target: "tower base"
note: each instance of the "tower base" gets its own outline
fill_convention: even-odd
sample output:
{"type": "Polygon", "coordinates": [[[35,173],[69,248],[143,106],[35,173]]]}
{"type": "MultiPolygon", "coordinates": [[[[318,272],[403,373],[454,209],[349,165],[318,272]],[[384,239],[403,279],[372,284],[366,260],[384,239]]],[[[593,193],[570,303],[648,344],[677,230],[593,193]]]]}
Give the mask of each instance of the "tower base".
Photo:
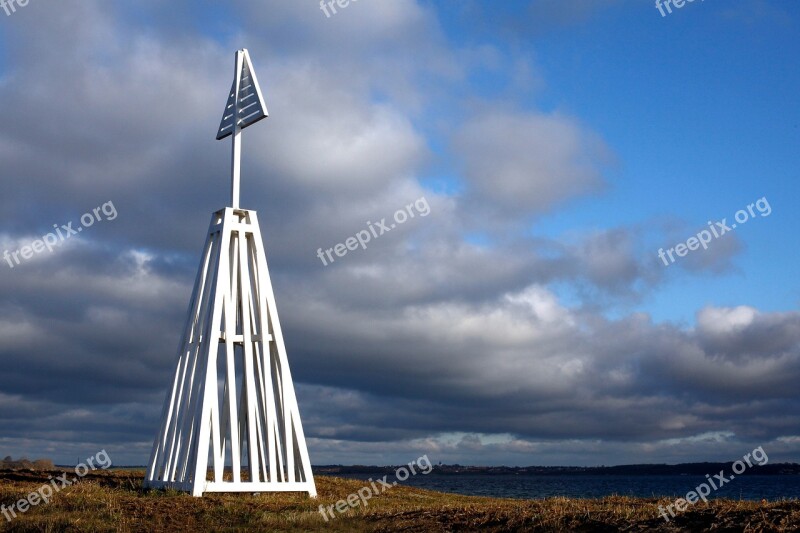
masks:
{"type": "Polygon", "coordinates": [[[213,214],[194,288],[182,339],[172,386],[163,408],[160,429],[152,450],[144,486],[152,488],[169,488],[189,492],[198,497],[207,492],[307,492],[315,498],[316,490],[283,339],[256,212],[247,210],[227,208],[213,214]]]}

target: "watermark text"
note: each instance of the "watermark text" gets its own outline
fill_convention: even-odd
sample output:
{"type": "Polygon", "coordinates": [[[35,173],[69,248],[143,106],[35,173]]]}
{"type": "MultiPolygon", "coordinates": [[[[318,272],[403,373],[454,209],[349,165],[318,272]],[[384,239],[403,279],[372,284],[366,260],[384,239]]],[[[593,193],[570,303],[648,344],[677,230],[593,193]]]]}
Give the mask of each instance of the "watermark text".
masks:
{"type": "Polygon", "coordinates": [[[672,5],[677,9],[681,8],[687,3],[691,3],[696,0],[655,0],[655,4],[660,13],[662,17],[672,13],[672,5]]]}
{"type": "Polygon", "coordinates": [[[12,14],[16,12],[17,7],[26,7],[29,3],[30,0],[0,0],[0,6],[5,12],[7,16],[11,16],[12,14]]]}
{"type": "Polygon", "coordinates": [[[432,212],[427,200],[424,196],[398,210],[394,214],[394,223],[387,223],[386,218],[382,218],[380,222],[373,223],[367,220],[367,228],[358,232],[354,236],[348,237],[345,241],[325,250],[318,248],[317,256],[325,267],[335,261],[334,254],[338,257],[344,257],[349,251],[353,251],[359,248],[366,249],[368,244],[372,239],[376,239],[412,218],[418,213],[423,218],[432,212]]]}
{"type": "Polygon", "coordinates": [[[356,492],[350,494],[346,498],[328,506],[320,505],[318,510],[326,522],[336,517],[334,510],[340,514],[345,512],[360,505],[368,506],[368,500],[375,496],[379,495],[398,484],[398,481],[404,481],[414,474],[421,473],[424,475],[429,474],[433,470],[433,466],[426,454],[425,455],[405,466],[398,468],[395,472],[396,481],[388,482],[388,474],[382,478],[375,481],[369,479],[369,485],[364,486],[356,492]],[[415,467],[420,468],[418,472],[415,467]]]}
{"type": "Polygon", "coordinates": [[[708,221],[708,228],[699,232],[684,243],[680,243],[666,250],[659,248],[658,255],[666,267],[677,261],[673,253],[679,257],[685,257],[689,252],[700,248],[707,249],[712,240],[720,237],[752,219],[756,218],[756,211],[762,217],[769,216],[772,212],[771,207],[766,197],[762,198],[735,213],[734,218],[736,222],[729,225],[726,218],[716,222],[708,221]]]}
{"type": "Polygon", "coordinates": [[[104,220],[111,221],[117,218],[118,214],[113,202],[110,201],[81,216],[80,221],[81,226],[73,227],[72,221],[65,225],[54,224],[55,233],[51,232],[23,247],[11,252],[5,250],[3,256],[9,267],[13,268],[30,259],[36,254],[42,253],[46,250],[52,253],[54,246],[61,246],[64,241],[81,232],[86,228],[91,227],[96,222],[100,222],[104,220]],[[101,212],[106,218],[101,218],[101,212]]]}
{"type": "Polygon", "coordinates": [[[33,507],[49,503],[52,497],[63,489],[77,483],[92,470],[101,469],[108,469],[112,464],[111,460],[106,451],[102,450],[94,456],[87,459],[85,463],[78,464],[74,469],[75,477],[70,478],[66,472],[56,477],[50,476],[49,483],[32,492],[9,507],[4,504],[0,506],[0,513],[10,522],[17,517],[18,513],[23,514],[33,507]]]}
{"type": "Polygon", "coordinates": [[[706,474],[706,482],[699,485],[693,491],[689,491],[684,498],[679,498],[673,503],[666,506],[666,510],[662,505],[658,506],[660,515],[668,522],[677,515],[675,511],[684,513],[689,505],[694,505],[700,500],[707,502],[712,490],[717,490],[734,479],[736,475],[744,473],[748,467],[752,467],[756,464],[763,467],[768,461],[768,456],[761,446],[744,455],[742,459],[733,463],[731,467],[733,473],[726,477],[724,469],[717,474],[712,475],[706,474]]]}
{"type": "Polygon", "coordinates": [[[349,6],[351,2],[355,2],[358,0],[320,0],[320,8],[325,14],[327,18],[331,18],[332,14],[335,15],[337,14],[336,6],[338,6],[341,10],[349,6]],[[331,12],[328,12],[330,8],[331,12]]]}

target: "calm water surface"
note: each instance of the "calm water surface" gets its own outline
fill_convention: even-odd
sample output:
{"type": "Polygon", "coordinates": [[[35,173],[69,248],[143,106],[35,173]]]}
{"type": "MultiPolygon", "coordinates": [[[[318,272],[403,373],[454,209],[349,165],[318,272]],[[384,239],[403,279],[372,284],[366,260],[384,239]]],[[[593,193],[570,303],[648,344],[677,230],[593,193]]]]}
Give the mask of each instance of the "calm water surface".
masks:
{"type": "MultiPolygon", "coordinates": [[[[640,497],[681,497],[707,480],[704,476],[679,475],[661,476],[570,475],[550,475],[544,476],[526,475],[425,475],[417,474],[401,484],[436,491],[468,495],[532,499],[560,496],[575,498],[595,498],[613,495],[620,495],[640,497]]],[[[769,476],[747,475],[737,477],[712,493],[710,498],[717,497],[752,500],[773,500],[800,498],[800,476],[769,476]]],[[[352,474],[339,477],[365,480],[382,478],[383,474],[352,474]]]]}

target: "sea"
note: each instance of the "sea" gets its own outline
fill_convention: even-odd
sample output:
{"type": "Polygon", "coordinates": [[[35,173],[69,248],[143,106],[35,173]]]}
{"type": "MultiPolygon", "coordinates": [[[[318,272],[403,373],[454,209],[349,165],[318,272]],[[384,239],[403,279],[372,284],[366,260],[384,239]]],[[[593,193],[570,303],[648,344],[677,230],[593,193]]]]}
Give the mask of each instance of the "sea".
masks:
{"type": "MultiPolygon", "coordinates": [[[[706,476],[686,475],[539,475],[521,474],[475,475],[466,474],[444,475],[418,473],[397,484],[435,491],[465,495],[525,499],[541,499],[561,496],[572,498],[598,498],[616,495],[651,498],[670,497],[683,497],[702,483],[707,483],[706,476]]],[[[738,500],[763,500],[774,501],[800,498],[800,475],[757,475],[749,474],[735,477],[716,490],[712,490],[709,498],[724,498],[738,500]]],[[[336,474],[340,477],[367,481],[381,479],[384,474],[336,474]]],[[[713,479],[714,472],[708,472],[713,479]]],[[[386,481],[393,482],[391,476],[386,481]]]]}

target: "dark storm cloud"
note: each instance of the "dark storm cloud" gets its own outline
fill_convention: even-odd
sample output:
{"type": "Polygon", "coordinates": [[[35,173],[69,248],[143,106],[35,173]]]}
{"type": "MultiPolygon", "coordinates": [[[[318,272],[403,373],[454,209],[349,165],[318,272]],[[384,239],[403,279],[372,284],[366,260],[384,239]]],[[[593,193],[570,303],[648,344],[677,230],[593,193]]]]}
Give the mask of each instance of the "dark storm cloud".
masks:
{"type": "MultiPolygon", "coordinates": [[[[419,184],[435,156],[430,132],[419,125],[424,112],[450,102],[479,55],[449,48],[433,11],[409,0],[361,3],[328,21],[313,2],[242,2],[233,29],[213,39],[172,22],[194,17],[195,3],[143,3],[138,19],[107,3],[66,1],[57,10],[35,3],[15,15],[4,43],[12,53],[1,83],[0,158],[3,178],[1,250],[16,249],[110,199],[120,211],[117,219],[97,224],[63,246],[12,269],[0,262],[0,395],[1,445],[12,455],[50,455],[62,462],[105,447],[117,463],[144,463],[175,362],[175,351],[210,213],[227,203],[230,147],[212,139],[230,82],[232,51],[247,42],[272,116],[244,136],[243,204],[259,213],[313,462],[387,463],[432,450],[451,462],[523,462],[534,453],[544,461],[582,462],[623,456],[652,461],[684,457],[689,442],[697,451],[727,449],[757,438],[791,454],[800,427],[792,387],[800,373],[798,315],[712,307],[700,310],[695,330],[655,323],[644,313],[607,318],[604,307],[647,297],[666,275],[638,227],[591,229],[569,239],[535,236],[535,220],[575,199],[601,194],[606,184],[603,174],[614,158],[610,147],[572,116],[516,111],[488,102],[461,122],[437,121],[437,140],[451,148],[463,194],[437,193],[419,184]],[[328,248],[424,196],[432,210],[326,267],[316,257],[317,248],[328,248]],[[572,288],[579,302],[564,304],[556,286],[572,288]],[[476,230],[490,233],[489,243],[476,244],[467,237],[476,230]]],[[[720,245],[700,268],[714,270],[734,253],[720,245]]],[[[559,21],[561,4],[545,3],[537,7],[559,21]]],[[[576,20],[595,10],[586,2],[576,20]]]]}

